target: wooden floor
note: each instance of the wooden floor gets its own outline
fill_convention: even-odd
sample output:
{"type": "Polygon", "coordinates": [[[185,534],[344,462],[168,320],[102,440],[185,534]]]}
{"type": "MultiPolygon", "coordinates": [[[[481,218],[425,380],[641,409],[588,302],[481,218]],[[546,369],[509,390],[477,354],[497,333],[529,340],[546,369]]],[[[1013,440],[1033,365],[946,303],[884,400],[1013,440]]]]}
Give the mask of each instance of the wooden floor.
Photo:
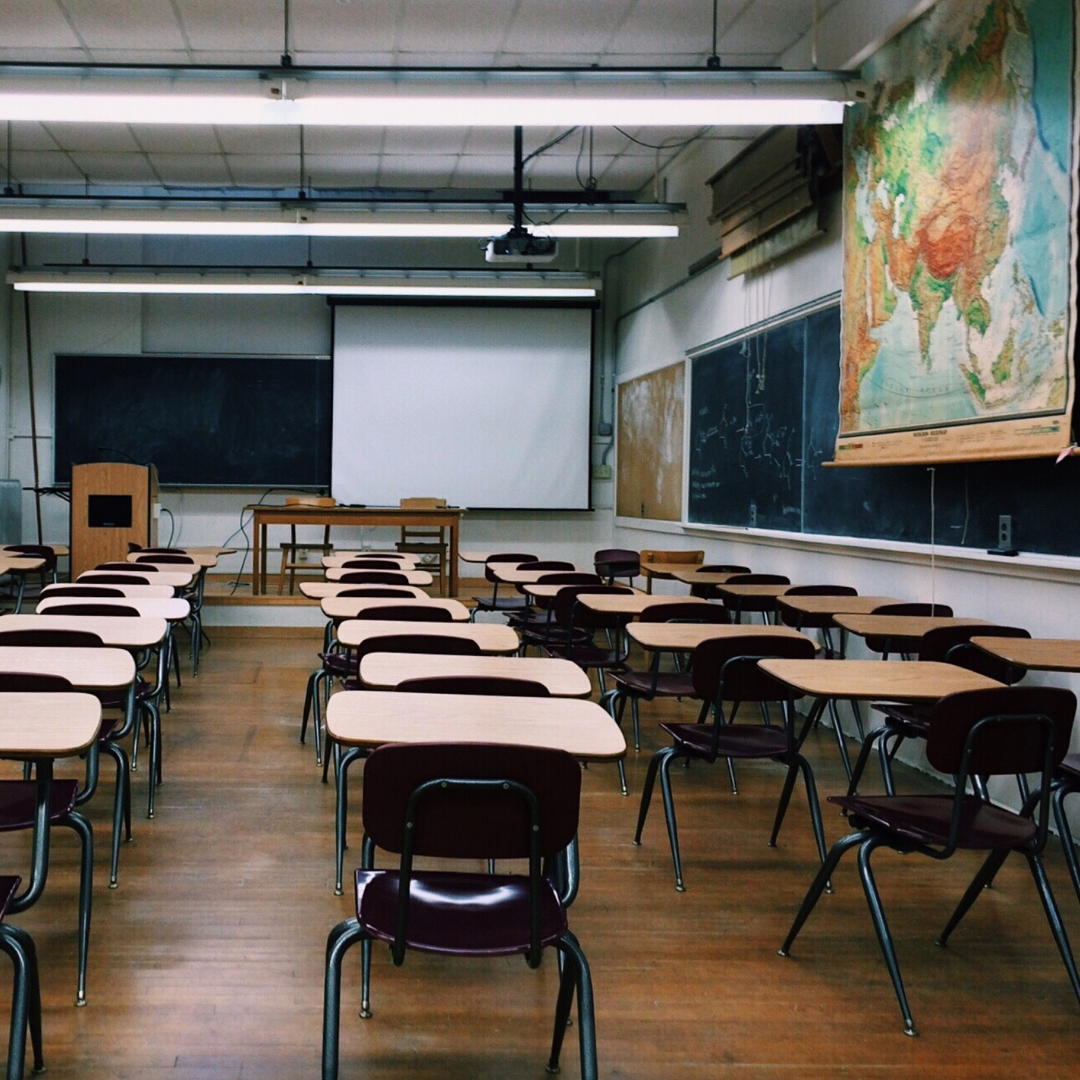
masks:
{"type": "MultiPolygon", "coordinates": [[[[1080,1053],[1080,1014],[1023,862],[1010,862],[944,951],[932,942],[977,862],[967,857],[942,865],[881,851],[875,864],[921,1037],[906,1039],[851,859],[843,864],[788,960],[776,955],[815,863],[805,801],[798,792],[777,849],[765,844],[781,780],[776,765],[742,765],[738,798],[731,795],[723,768],[675,770],[687,893],[675,893],[660,804],[655,805],[640,849],[630,843],[649,751],[662,744],[656,718],[691,714],[689,705],[645,706],[645,747],[628,762],[632,798],[618,796],[614,767],[594,767],[585,774],[581,836],[584,880],[570,921],[591,961],[597,1002],[600,1075],[621,1078],[1074,1076],[1080,1053]]],[[[123,847],[118,890],[109,891],[103,869],[96,876],[87,1008],[75,1009],[76,843],[58,832],[46,896],[16,921],[35,935],[42,963],[46,1062],[52,1078],[172,1078],[178,1080],[302,1078],[318,1076],[324,944],[330,926],[350,914],[348,898],[333,897],[332,788],[319,783],[312,750],[297,743],[302,693],[320,638],[308,630],[277,637],[216,633],[197,680],[187,677],[165,722],[165,772],[156,821],[145,820],[145,764],[135,775],[135,843],[123,847]]],[[[399,970],[381,948],[375,953],[372,1020],[359,1020],[359,949],[345,966],[341,1076],[387,1078],[543,1077],[556,987],[553,962],[532,973],[520,959],[473,963],[410,955],[399,970]]],[[[832,734],[825,731],[808,746],[823,795],[842,787],[832,734]]],[[[1049,870],[1074,941],[1080,944],[1080,911],[1056,849],[1049,870]]],[[[108,782],[90,808],[103,868],[113,789],[108,782]]],[[[4,836],[2,868],[7,872],[26,865],[25,836],[4,836]]],[[[570,1031],[562,1074],[577,1077],[576,1031],[570,1031]]],[[[844,834],[843,820],[826,808],[828,840],[844,834]]],[[[7,1016],[9,983],[0,970],[0,1015],[7,1016]]],[[[902,784],[925,783],[905,773],[902,784]]]]}

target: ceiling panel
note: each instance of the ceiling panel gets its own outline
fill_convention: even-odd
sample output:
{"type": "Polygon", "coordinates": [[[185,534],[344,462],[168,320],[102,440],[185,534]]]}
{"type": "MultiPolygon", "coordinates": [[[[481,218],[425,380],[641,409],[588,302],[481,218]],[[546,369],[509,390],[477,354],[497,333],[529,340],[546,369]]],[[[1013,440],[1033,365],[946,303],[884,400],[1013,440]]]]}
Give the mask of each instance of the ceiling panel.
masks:
{"type": "Polygon", "coordinates": [[[375,186],[379,168],[380,157],[374,154],[355,154],[317,155],[308,156],[306,163],[314,188],[365,188],[375,186]]]}
{"type": "Polygon", "coordinates": [[[16,182],[65,183],[83,183],[85,177],[68,155],[58,150],[52,151],[43,150],[20,153],[13,157],[13,175],[16,182]]]}
{"type": "Polygon", "coordinates": [[[125,0],[63,0],[63,6],[76,29],[81,40],[92,52],[98,48],[113,49],[119,46],[141,52],[149,50],[183,50],[186,44],[170,0],[138,0],[138,4],[125,0]]]}
{"type": "Polygon", "coordinates": [[[276,63],[280,56],[284,37],[283,6],[281,0],[173,0],[193,55],[188,62],[198,63],[215,62],[224,54],[245,55],[248,63],[276,63]]]}
{"type": "Polygon", "coordinates": [[[25,58],[25,52],[68,50],[79,48],[80,42],[55,0],[3,0],[0,25],[0,55],[3,59],[25,58]]]}
{"type": "Polygon", "coordinates": [[[140,153],[107,153],[91,151],[73,153],[72,158],[80,173],[89,180],[91,187],[101,184],[105,185],[117,183],[143,185],[157,183],[158,177],[146,156],[140,153]]]}

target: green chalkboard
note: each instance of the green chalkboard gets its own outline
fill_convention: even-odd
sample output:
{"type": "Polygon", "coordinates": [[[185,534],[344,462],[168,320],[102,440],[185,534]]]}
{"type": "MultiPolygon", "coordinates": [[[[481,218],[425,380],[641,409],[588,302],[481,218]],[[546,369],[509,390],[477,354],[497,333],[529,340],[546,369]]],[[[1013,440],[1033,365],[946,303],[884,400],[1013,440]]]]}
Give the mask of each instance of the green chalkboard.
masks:
{"type": "Polygon", "coordinates": [[[1070,458],[1058,466],[1050,459],[925,466],[831,467],[838,424],[840,333],[839,305],[834,304],[763,327],[694,357],[691,363],[688,522],[748,526],[805,533],[930,543],[932,518],[936,543],[986,550],[996,546],[999,515],[1011,516],[1013,546],[1021,550],[1070,555],[1080,554],[1080,462],[1070,458]]]}

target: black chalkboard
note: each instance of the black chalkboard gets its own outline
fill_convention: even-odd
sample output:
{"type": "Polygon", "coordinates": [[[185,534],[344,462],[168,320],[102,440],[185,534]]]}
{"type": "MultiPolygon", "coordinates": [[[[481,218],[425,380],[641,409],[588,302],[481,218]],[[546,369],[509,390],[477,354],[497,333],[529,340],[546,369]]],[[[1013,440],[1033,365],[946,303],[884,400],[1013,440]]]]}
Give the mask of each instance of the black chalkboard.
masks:
{"type": "Polygon", "coordinates": [[[57,355],[55,369],[54,475],[56,484],[70,483],[72,463],[126,460],[156,464],[162,485],[329,487],[330,466],[332,369],[330,359],[310,357],[266,357],[57,355]]]}
{"type": "Polygon", "coordinates": [[[689,522],[749,526],[809,533],[930,543],[933,493],[933,536],[938,544],[985,549],[996,547],[999,515],[1010,515],[1014,549],[1069,555],[1080,554],[1080,462],[1070,458],[1058,466],[1050,459],[926,466],[824,467],[833,457],[838,425],[840,306],[834,305],[765,329],[694,358],[691,366],[689,522]]]}

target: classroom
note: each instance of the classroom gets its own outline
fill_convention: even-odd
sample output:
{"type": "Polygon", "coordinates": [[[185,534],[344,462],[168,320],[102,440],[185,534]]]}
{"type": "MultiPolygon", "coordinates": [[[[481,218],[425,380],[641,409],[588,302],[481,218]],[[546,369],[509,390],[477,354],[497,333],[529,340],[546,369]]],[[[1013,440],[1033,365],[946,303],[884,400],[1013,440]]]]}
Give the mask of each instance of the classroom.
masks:
{"type": "MultiPolygon", "coordinates": [[[[397,509],[400,498],[439,497],[462,511],[438,594],[471,603],[492,588],[473,552],[522,552],[591,570],[598,550],[701,552],[702,561],[928,604],[1049,639],[1078,638],[1069,604],[1080,597],[1080,464],[1072,455],[1078,211],[1077,4],[1067,0],[414,0],[235,0],[219,6],[189,0],[33,0],[0,16],[0,114],[23,78],[164,82],[191,68],[262,74],[289,107],[291,70],[318,69],[331,86],[355,69],[479,85],[506,71],[725,72],[766,87],[776,70],[845,75],[844,130],[834,121],[604,123],[432,124],[401,118],[376,125],[10,119],[0,125],[0,425],[5,431],[0,541],[74,545],[73,462],[155,463],[161,474],[148,546],[215,551],[201,606],[201,659],[178,631],[180,682],[161,721],[165,772],[153,821],[143,818],[147,764],[132,773],[135,843],[121,846],[118,889],[105,887],[113,808],[111,765],[89,812],[98,845],[87,1009],[72,1008],[78,856],[67,836],[53,842],[52,897],[10,919],[34,935],[42,963],[45,1058],[52,1076],[227,1078],[318,1076],[326,936],[351,900],[334,895],[335,783],[321,784],[311,738],[298,742],[306,682],[319,661],[327,610],[299,588],[319,568],[321,523],[297,526],[305,562],[283,590],[277,577],[289,526],[273,522],[261,540],[252,509],[297,496],[334,496],[340,510],[397,509]],[[858,157],[856,121],[882,86],[905,87],[914,111],[935,101],[973,177],[995,150],[994,208],[1063,206],[1062,227],[1051,235],[1031,224],[1007,272],[1035,262],[1029,294],[984,267],[943,299],[914,274],[901,290],[898,248],[882,257],[883,293],[916,325],[931,398],[969,398],[978,373],[929,371],[948,347],[1020,349],[1019,309],[1061,312],[1045,335],[1063,368],[1024,377],[1026,430],[1044,429],[1037,450],[936,451],[952,418],[879,425],[914,435],[895,464],[831,465],[862,438],[842,430],[852,385],[867,411],[876,388],[846,372],[870,259],[850,219],[856,168],[915,171],[915,162],[858,157]],[[1016,115],[1036,115],[1058,144],[999,114],[948,116],[943,71],[994,30],[1023,83],[1016,115]],[[754,199],[785,170],[813,174],[766,225],[754,199]],[[347,234],[333,220],[356,211],[373,221],[404,220],[417,232],[347,234]],[[524,224],[531,254],[500,254],[503,234],[524,224]],[[197,216],[234,220],[224,234],[170,226],[197,216]],[[125,378],[158,396],[124,410],[125,378]],[[536,296],[502,299],[498,287],[539,283],[536,296]],[[431,232],[431,222],[467,222],[471,232],[431,232]],[[670,234],[602,231],[643,222],[670,234]],[[957,323],[925,322],[937,302],[957,323]],[[547,226],[567,228],[545,254],[547,226]]],[[[687,892],[673,890],[657,792],[641,848],[630,841],[651,754],[671,741],[657,725],[693,721],[693,704],[674,698],[641,703],[641,752],[624,722],[626,799],[607,759],[582,770],[582,884],[568,920],[594,970],[599,1075],[629,1077],[1002,1075],[1028,1063],[1038,1076],[1069,1075],[1080,1050],[1080,1014],[1022,859],[1014,857],[942,954],[930,941],[974,871],[882,856],[880,876],[921,1037],[905,1040],[853,865],[846,859],[788,963],[775,954],[818,864],[800,783],[778,848],[765,847],[779,788],[762,762],[741,766],[737,800],[720,765],[676,776],[687,892]]],[[[559,978],[549,957],[538,973],[512,957],[500,971],[412,955],[397,969],[376,949],[372,1019],[360,1021],[360,960],[343,966],[341,1076],[540,1076],[559,978]]],[[[828,720],[806,738],[830,845],[848,828],[825,799],[847,785],[828,720]]],[[[395,548],[401,523],[332,524],[334,552],[395,548]]],[[[1080,911],[1055,834],[1045,860],[1066,929],[1080,942],[1080,911]]],[[[935,791],[922,741],[909,740],[896,758],[906,784],[935,791]]],[[[344,869],[360,866],[360,764],[344,869]]],[[[1034,669],[1025,684],[1080,689],[1080,676],[1034,669]]],[[[579,1076],[577,1013],[563,1046],[563,1073],[579,1076]]],[[[861,720],[844,700],[837,714],[853,759],[861,720]]],[[[1021,805],[1011,775],[990,785],[1001,806],[1021,805]]],[[[685,600],[684,582],[657,578],[649,591],[685,600]]],[[[1011,386],[999,363],[979,402],[1011,386]]],[[[915,200],[890,206],[895,241],[915,200]]]]}

